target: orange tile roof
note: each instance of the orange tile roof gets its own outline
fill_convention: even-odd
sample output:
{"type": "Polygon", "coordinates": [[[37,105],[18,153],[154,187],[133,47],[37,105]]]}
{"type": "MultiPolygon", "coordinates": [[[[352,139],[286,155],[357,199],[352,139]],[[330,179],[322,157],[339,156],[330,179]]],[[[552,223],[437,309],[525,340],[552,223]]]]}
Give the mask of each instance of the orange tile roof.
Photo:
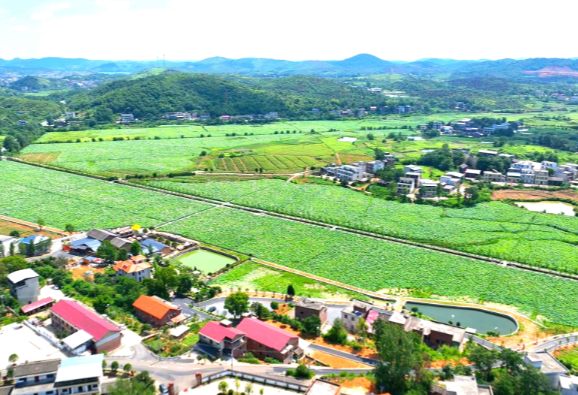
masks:
{"type": "Polygon", "coordinates": [[[146,313],[158,319],[162,319],[166,314],[172,310],[177,311],[180,309],[178,307],[157,297],[153,297],[144,295],[142,295],[133,303],[133,307],[146,313]]]}
{"type": "Polygon", "coordinates": [[[141,263],[137,264],[130,260],[126,260],[128,261],[118,261],[113,268],[117,273],[120,269],[121,270],[127,273],[132,273],[142,271],[152,267],[152,265],[146,262],[141,263]]]}
{"type": "Polygon", "coordinates": [[[130,260],[136,262],[141,261],[145,261],[146,259],[146,257],[142,255],[136,255],[138,256],[134,256],[130,258],[130,260]]]}

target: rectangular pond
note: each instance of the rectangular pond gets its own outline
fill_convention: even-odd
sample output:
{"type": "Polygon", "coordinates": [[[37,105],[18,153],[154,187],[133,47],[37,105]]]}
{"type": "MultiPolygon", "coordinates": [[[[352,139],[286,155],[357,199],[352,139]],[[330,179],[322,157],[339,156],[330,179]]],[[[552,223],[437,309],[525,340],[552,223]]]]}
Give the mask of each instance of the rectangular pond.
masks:
{"type": "Polygon", "coordinates": [[[236,260],[227,256],[203,249],[198,249],[183,255],[177,258],[182,264],[192,269],[198,270],[206,274],[215,272],[223,268],[228,264],[236,263],[236,260]]]}
{"type": "Polygon", "coordinates": [[[451,322],[456,326],[458,322],[462,328],[468,327],[476,329],[478,334],[486,334],[489,332],[498,332],[502,335],[507,335],[515,332],[518,327],[516,321],[512,318],[479,309],[453,306],[411,302],[407,302],[404,308],[410,312],[415,307],[424,315],[433,319],[438,322],[447,323],[451,322]]]}

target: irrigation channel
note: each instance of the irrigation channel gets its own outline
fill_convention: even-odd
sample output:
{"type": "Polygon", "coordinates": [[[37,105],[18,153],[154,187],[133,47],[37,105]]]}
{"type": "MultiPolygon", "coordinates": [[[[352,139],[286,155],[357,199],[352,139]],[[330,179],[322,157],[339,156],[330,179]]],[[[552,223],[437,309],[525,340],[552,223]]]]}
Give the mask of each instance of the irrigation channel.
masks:
{"type": "MultiPolygon", "coordinates": [[[[477,261],[481,261],[500,266],[506,266],[522,270],[575,281],[578,281],[578,275],[574,275],[546,269],[531,266],[516,262],[508,261],[502,261],[498,259],[467,253],[399,238],[326,223],[260,209],[253,208],[236,204],[231,202],[223,201],[170,191],[158,188],[129,182],[122,180],[107,182],[113,182],[130,187],[148,190],[167,195],[171,195],[195,201],[211,204],[214,207],[209,207],[200,211],[206,211],[216,207],[223,207],[250,212],[255,214],[266,215],[287,220],[330,229],[336,231],[360,235],[376,239],[409,246],[426,250],[435,251],[451,255],[463,257],[477,261]]],[[[106,182],[102,177],[97,175],[81,174],[78,172],[52,166],[43,165],[22,160],[17,158],[7,157],[2,158],[29,165],[89,178],[95,179],[106,182]]],[[[158,229],[198,214],[199,211],[182,216],[156,226],[155,228],[158,229]]]]}

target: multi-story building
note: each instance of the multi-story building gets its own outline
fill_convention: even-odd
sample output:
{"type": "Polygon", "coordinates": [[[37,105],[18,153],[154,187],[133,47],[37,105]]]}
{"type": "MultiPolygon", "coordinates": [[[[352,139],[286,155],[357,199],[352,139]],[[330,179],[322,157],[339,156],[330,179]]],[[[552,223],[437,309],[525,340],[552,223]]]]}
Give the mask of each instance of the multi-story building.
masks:
{"type": "Polygon", "coordinates": [[[420,186],[419,188],[421,197],[430,198],[436,197],[438,187],[440,184],[439,182],[426,179],[421,179],[420,182],[420,186]]]}
{"type": "Polygon", "coordinates": [[[539,185],[547,185],[548,183],[549,174],[547,170],[535,170],[534,184],[539,185]]]}
{"type": "Polygon", "coordinates": [[[203,327],[199,333],[199,344],[215,349],[218,356],[233,356],[234,358],[238,358],[244,356],[247,350],[247,338],[244,332],[233,327],[230,321],[224,320],[220,322],[210,321],[203,327]]]}
{"type": "Polygon", "coordinates": [[[486,170],[485,172],[484,170],[482,177],[484,181],[489,182],[505,182],[506,178],[503,174],[493,170],[486,170]]]}
{"type": "Polygon", "coordinates": [[[144,261],[140,262],[135,262],[134,259],[141,256],[137,256],[125,261],[118,261],[113,268],[115,272],[115,277],[128,277],[136,280],[140,282],[147,278],[151,278],[151,273],[152,265],[149,263],[144,261]]]}
{"type": "Polygon", "coordinates": [[[423,170],[420,166],[412,165],[405,165],[403,171],[404,169],[404,174],[410,173],[416,173],[423,174],[423,170]]]}
{"type": "Polygon", "coordinates": [[[336,177],[340,180],[345,180],[349,182],[358,181],[364,178],[365,173],[363,168],[359,166],[349,165],[344,165],[336,169],[335,173],[336,177]]]}
{"type": "Polygon", "coordinates": [[[7,278],[10,292],[13,297],[17,299],[19,303],[23,305],[32,303],[37,301],[40,290],[38,275],[33,269],[23,269],[18,271],[8,274],[7,278]]]}
{"type": "Polygon", "coordinates": [[[363,318],[365,319],[372,307],[371,304],[359,301],[354,301],[353,304],[342,310],[341,315],[344,327],[349,333],[356,333],[360,319],[363,318]]]}
{"type": "Polygon", "coordinates": [[[276,327],[252,318],[244,318],[240,324],[235,328],[246,334],[247,340],[247,348],[258,358],[264,359],[268,356],[284,363],[289,363],[295,358],[299,358],[303,355],[303,351],[299,346],[299,337],[276,327]]]}
{"type": "Polygon", "coordinates": [[[397,183],[397,193],[400,194],[407,194],[412,193],[415,189],[416,184],[416,180],[413,178],[405,177],[401,177],[397,183]]]}
{"type": "Polygon", "coordinates": [[[15,366],[13,372],[15,383],[11,394],[18,395],[47,395],[56,394],[55,381],[56,376],[60,363],[60,359],[48,360],[29,362],[15,366]]]}
{"type": "MultiPolygon", "coordinates": [[[[384,161],[378,160],[368,162],[364,162],[365,167],[365,172],[372,174],[376,173],[380,170],[384,169],[385,165],[384,161]]],[[[360,164],[363,163],[363,162],[360,162],[360,164]]]]}
{"type": "Polygon", "coordinates": [[[121,345],[121,329],[109,321],[103,318],[93,311],[75,301],[62,299],[53,306],[50,311],[50,315],[53,327],[59,332],[71,334],[82,330],[92,337],[92,342],[89,347],[97,353],[113,350],[121,345]]]}
{"type": "Polygon", "coordinates": [[[325,303],[306,298],[302,298],[294,303],[295,305],[295,318],[300,320],[305,319],[311,316],[316,316],[320,319],[322,326],[327,320],[327,308],[325,303]]]}
{"type": "Polygon", "coordinates": [[[18,252],[19,239],[11,236],[0,235],[0,258],[8,256],[18,252]]]}
{"type": "Polygon", "coordinates": [[[88,356],[69,358],[62,360],[57,372],[54,386],[58,391],[58,395],[94,395],[102,393],[100,385],[103,377],[103,366],[104,354],[97,354],[88,356]]]}
{"type": "Polygon", "coordinates": [[[120,117],[120,123],[130,123],[135,121],[135,118],[133,114],[121,114],[120,117]]]}

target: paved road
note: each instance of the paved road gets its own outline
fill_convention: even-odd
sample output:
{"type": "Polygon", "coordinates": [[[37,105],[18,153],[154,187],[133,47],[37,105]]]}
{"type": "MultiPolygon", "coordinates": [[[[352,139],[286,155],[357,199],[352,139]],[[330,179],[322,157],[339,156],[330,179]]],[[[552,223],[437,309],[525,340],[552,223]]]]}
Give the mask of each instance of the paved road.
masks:
{"type": "MultiPolygon", "coordinates": [[[[122,366],[127,363],[131,364],[133,369],[137,371],[148,371],[152,377],[162,383],[174,382],[181,390],[185,388],[190,387],[193,383],[195,373],[200,372],[204,375],[211,374],[230,369],[230,364],[216,365],[203,365],[199,364],[194,360],[185,360],[181,359],[172,361],[163,361],[159,362],[153,359],[142,360],[136,359],[140,357],[137,350],[134,357],[128,358],[116,358],[107,356],[106,358],[109,364],[115,360],[122,366]]],[[[260,375],[277,376],[284,375],[285,371],[296,366],[281,365],[248,365],[239,366],[234,364],[233,369],[247,373],[251,373],[260,375]]],[[[315,370],[318,375],[322,375],[334,373],[339,373],[343,371],[352,372],[363,372],[372,370],[370,369],[337,369],[314,367],[312,365],[311,369],[315,370]]]]}
{"type": "Polygon", "coordinates": [[[528,351],[536,352],[543,351],[547,351],[551,352],[560,347],[565,345],[578,342],[578,334],[574,333],[572,334],[555,336],[557,337],[552,339],[531,348],[529,346],[528,351]]]}
{"type": "MultiPolygon", "coordinates": [[[[224,308],[225,297],[218,297],[207,301],[195,304],[195,306],[207,309],[211,307],[216,307],[215,314],[219,315],[223,315],[230,318],[234,318],[224,308]]],[[[328,311],[327,317],[328,317],[327,323],[331,325],[336,318],[341,318],[341,311],[348,306],[341,304],[326,304],[328,311]]],[[[249,297],[249,303],[259,302],[266,308],[271,311],[270,303],[274,301],[281,303],[285,303],[285,300],[281,298],[257,297],[249,297]]]]}
{"type": "Polygon", "coordinates": [[[192,299],[184,297],[186,298],[175,298],[171,301],[178,306],[179,306],[182,312],[191,316],[191,317],[196,315],[201,321],[212,319],[216,318],[215,317],[207,313],[197,309],[188,306],[193,303],[192,299]]]}
{"type": "Polygon", "coordinates": [[[311,343],[308,348],[312,350],[319,351],[330,354],[357,362],[367,364],[372,366],[376,365],[378,361],[368,358],[361,357],[356,355],[338,350],[328,347],[322,346],[317,344],[311,343]]]}

